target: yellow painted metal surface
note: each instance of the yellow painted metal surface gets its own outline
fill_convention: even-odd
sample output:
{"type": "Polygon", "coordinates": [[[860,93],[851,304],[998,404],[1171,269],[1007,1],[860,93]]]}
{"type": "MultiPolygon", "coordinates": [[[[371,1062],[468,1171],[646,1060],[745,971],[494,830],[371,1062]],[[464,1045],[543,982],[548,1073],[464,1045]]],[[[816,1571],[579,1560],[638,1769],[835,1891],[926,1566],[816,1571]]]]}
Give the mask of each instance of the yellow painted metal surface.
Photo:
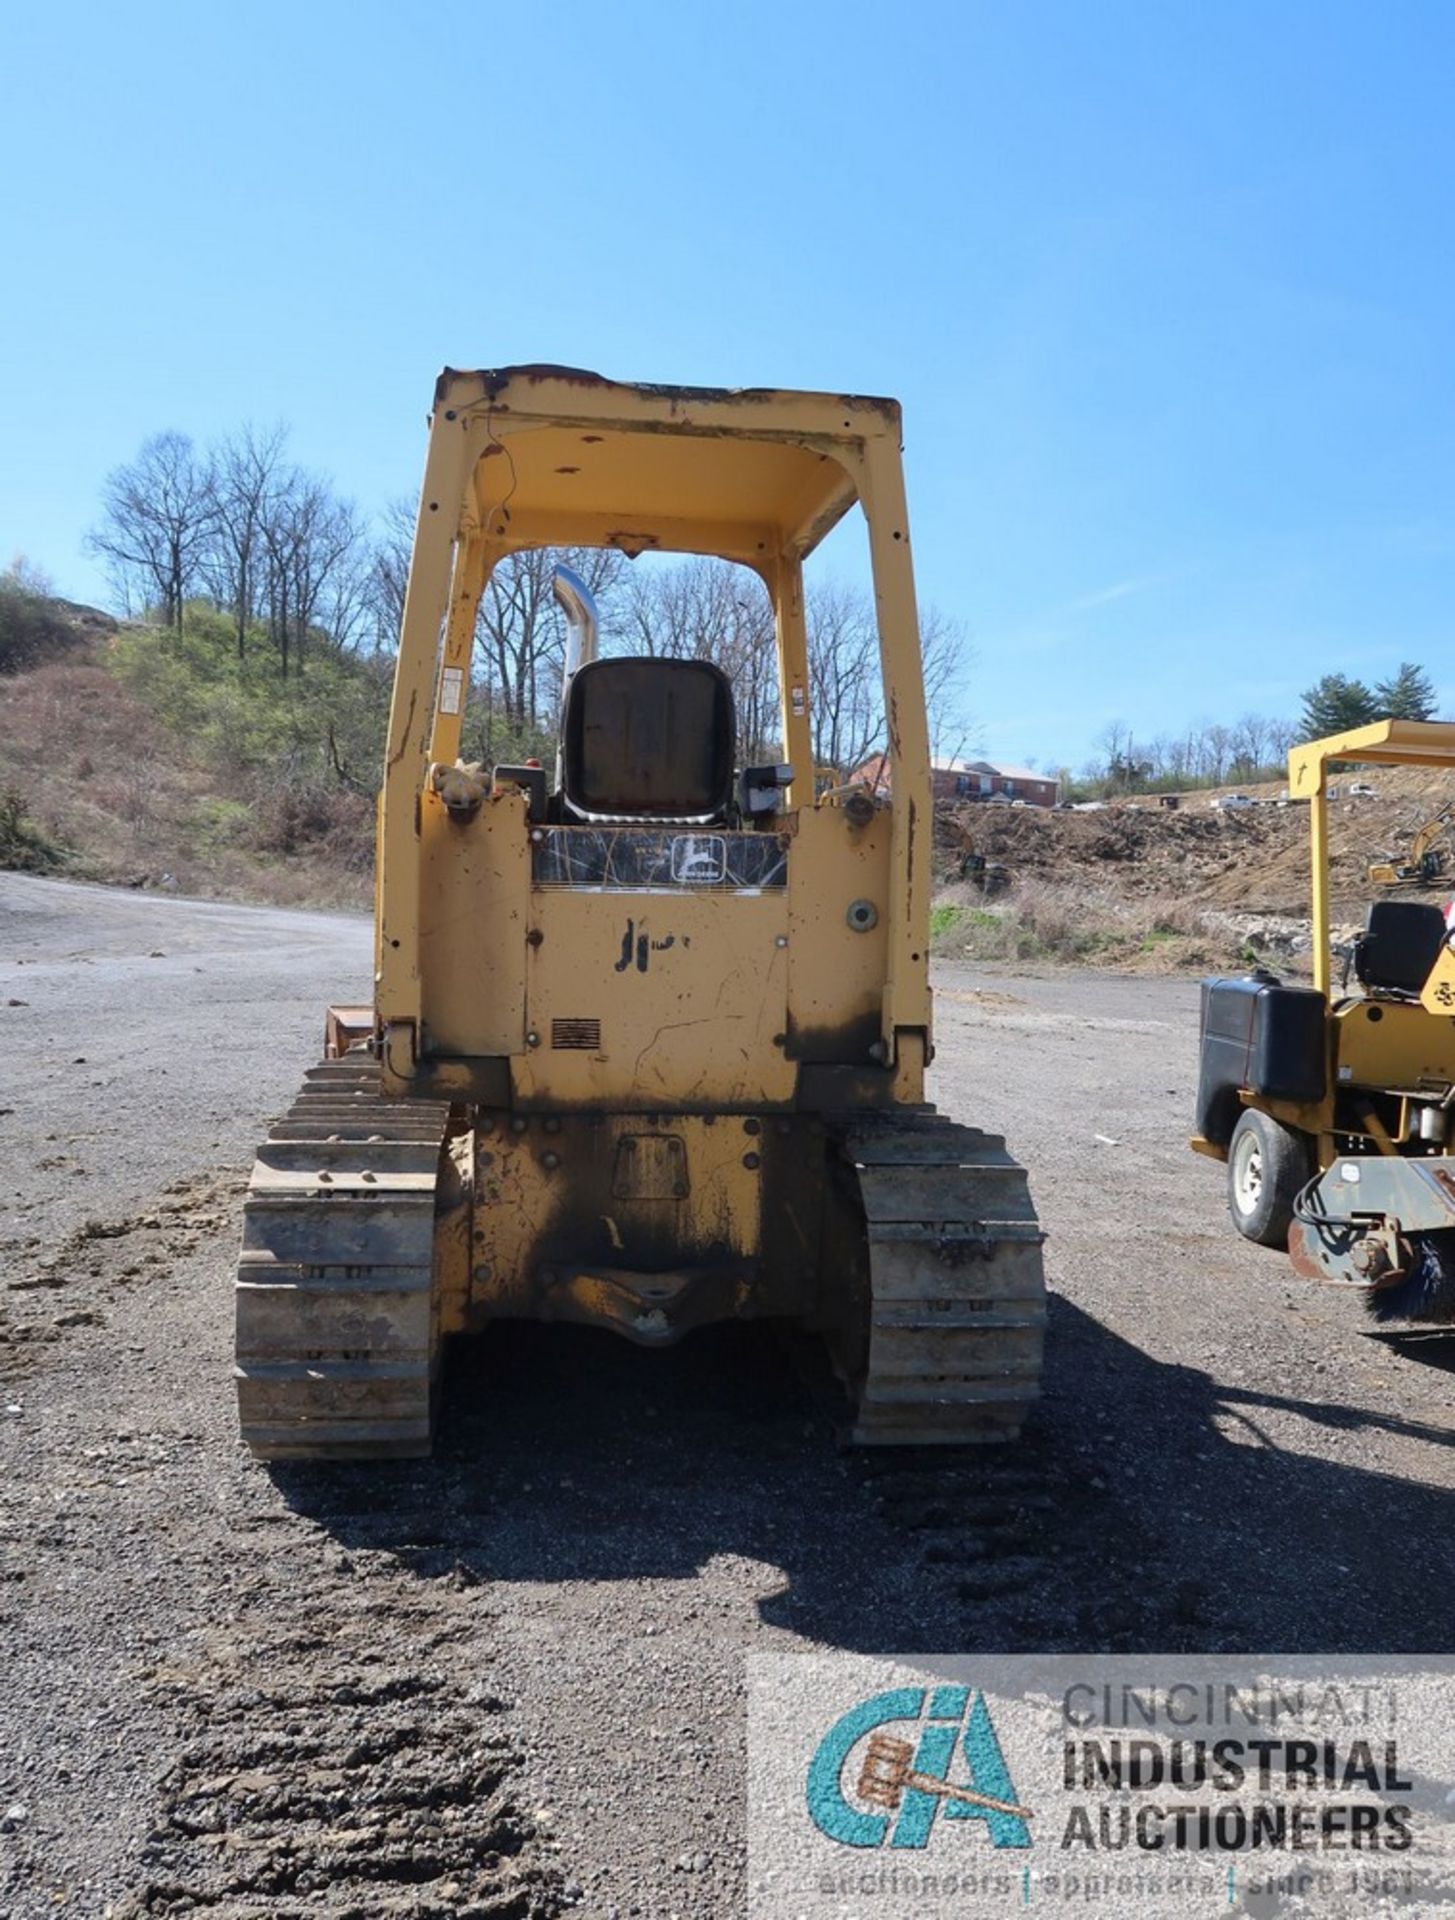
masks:
{"type": "Polygon", "coordinates": [[[1293,747],[1289,755],[1290,790],[1296,795],[1310,792],[1328,766],[1336,762],[1369,765],[1408,766],[1418,765],[1455,770],[1455,722],[1385,720],[1293,747]]]}
{"type": "Polygon", "coordinates": [[[431,433],[405,600],[387,740],[377,856],[376,1008],[384,1037],[382,1053],[386,1085],[407,1085],[418,1054],[421,991],[419,973],[420,857],[418,802],[423,785],[432,728],[437,657],[453,571],[459,512],[469,480],[471,457],[464,433],[431,433]]]}
{"type": "Polygon", "coordinates": [[[800,813],[790,855],[788,978],[789,1045],[796,1059],[864,1060],[879,1034],[884,984],[887,972],[891,899],[891,836],[889,815],[881,810],[865,828],[856,829],[838,807],[821,807],[800,813]],[[865,900],[875,909],[875,925],[862,933],[850,925],[850,908],[865,900]]]}
{"type": "Polygon", "coordinates": [[[474,1196],[474,1134],[466,1127],[448,1141],[438,1192],[433,1238],[433,1297],[442,1335],[463,1331],[467,1325],[472,1273],[472,1216],[474,1196]]]}
{"type": "Polygon", "coordinates": [[[1442,1017],[1448,1017],[1455,1013],[1455,952],[1448,941],[1441,950],[1422,990],[1422,1005],[1427,1013],[1442,1017]]]}
{"type": "Polygon", "coordinates": [[[806,615],[801,559],[785,554],[767,578],[774,609],[779,663],[780,710],[784,729],[784,753],[795,774],[786,794],[789,807],[796,808],[813,800],[812,737],[809,709],[810,688],[806,615]]]}
{"type": "Polygon", "coordinates": [[[592,893],[551,890],[534,894],[531,910],[542,940],[530,948],[527,972],[528,1048],[513,1066],[516,1103],[526,1108],[546,1104],[595,1109],[685,1107],[742,1108],[789,1103],[796,1078],[785,1053],[788,965],[788,909],[782,891],[752,897],[728,893],[592,893]],[[600,1044],[589,1050],[553,1045],[558,1023],[599,1022],[600,1044]]]}
{"type": "Polygon", "coordinates": [[[525,982],[530,902],[529,846],[524,797],[517,791],[490,800],[470,822],[454,821],[436,793],[425,791],[420,800],[421,874],[418,942],[422,962],[423,1056],[513,1056],[524,1052],[526,1024],[525,982]]]}
{"type": "MultiPolygon", "coordinates": [[[[791,1105],[801,1062],[870,1067],[879,1043],[892,894],[890,813],[882,809],[860,827],[838,806],[822,805],[790,818],[785,888],[762,892],[586,891],[533,886],[524,799],[517,791],[495,796],[470,821],[453,820],[436,794],[421,798],[421,1059],[440,1072],[434,1091],[449,1092],[448,1062],[491,1056],[510,1060],[515,1098],[524,1106],[743,1108],[791,1105]]],[[[894,1095],[916,1101],[922,1094],[923,1047],[903,1045],[894,1095]]]]}
{"type": "Polygon", "coordinates": [[[1369,1000],[1347,1003],[1335,1012],[1335,1054],[1340,1085],[1397,1091],[1441,1091],[1455,1083],[1455,1020],[1446,1013],[1435,1019],[1419,1004],[1369,1000]]]}
{"type": "Polygon", "coordinates": [[[898,405],[865,396],[622,385],[564,368],[443,374],[436,391],[388,732],[376,888],[376,1077],[330,1063],[327,1099],[304,1096],[310,1118],[367,1115],[393,1142],[411,1185],[358,1223],[309,1186],[308,1255],[349,1310],[294,1348],[282,1440],[245,1409],[249,1443],[294,1452],[416,1453],[429,1447],[441,1336],[508,1316],[583,1322],[658,1347],[726,1317],[781,1314],[823,1331],[856,1409],[856,1442],[915,1446],[1006,1436],[1034,1396],[1044,1313],[1039,1231],[1022,1174],[997,1140],[920,1111],[910,1141],[891,1107],[921,1101],[930,1044],[928,946],[933,803],[898,405]],[[460,760],[479,600],[501,560],[526,549],[577,546],[710,554],[755,570],[773,606],[782,754],[792,767],[784,811],[746,820],[723,798],[697,819],[582,821],[573,792],[524,791],[460,760]],[[889,764],[885,798],[817,780],[802,561],[856,503],[867,521],[889,764]],[[362,1322],[411,1339],[410,1370],[354,1352],[362,1322]],[[369,1278],[413,1232],[400,1307],[375,1312],[383,1290],[369,1278]],[[375,1404],[364,1432],[352,1412],[361,1377],[375,1404]],[[415,1116],[434,1115],[420,1147],[415,1116]]]}
{"type": "Polygon", "coordinates": [[[1313,986],[1327,998],[1330,994],[1332,981],[1330,868],[1326,787],[1322,781],[1310,797],[1311,867],[1311,926],[1313,986]]]}
{"type": "MultiPolygon", "coordinates": [[[[475,606],[493,565],[506,553],[538,545],[608,544],[632,555],[649,549],[716,553],[762,574],[774,604],[784,740],[799,777],[789,792],[807,847],[830,845],[830,827],[820,844],[812,812],[811,723],[800,561],[857,500],[868,522],[891,762],[892,809],[872,840],[883,863],[877,890],[881,930],[859,947],[845,946],[837,922],[838,876],[825,876],[821,898],[795,892],[792,908],[800,949],[821,937],[825,963],[846,962],[844,994],[796,988],[781,949],[763,964],[753,943],[772,915],[765,906],[744,915],[719,972],[665,984],[684,1019],[707,1020],[710,994],[757,1056],[751,1066],[715,1063],[699,1085],[731,1086],[739,1099],[785,1085],[786,994],[797,991],[807,1023],[858,1019],[869,998],[868,954],[877,968],[878,1056],[895,1071],[897,1098],[917,1098],[931,1019],[927,973],[932,809],[913,572],[900,456],[900,412],[892,400],[770,391],[628,386],[564,368],[524,368],[442,375],[438,387],[401,636],[382,802],[377,907],[377,1002],[387,1086],[405,1088],[427,1057],[435,1062],[435,1086],[449,1081],[439,1064],[457,1054],[486,1053],[516,1060],[522,1094],[546,1098],[545,1067],[520,1052],[522,964],[544,1007],[565,989],[555,975],[560,940],[523,960],[514,948],[522,905],[519,860],[494,842],[504,816],[490,805],[464,828],[445,819],[427,790],[431,760],[450,762],[458,750],[475,606]],[[750,982],[757,1012],[747,1035],[750,982]]],[[[657,1041],[640,1072],[648,1079],[668,1056],[657,1041]]],[[[581,922],[583,938],[597,932],[595,919],[581,922]]]]}

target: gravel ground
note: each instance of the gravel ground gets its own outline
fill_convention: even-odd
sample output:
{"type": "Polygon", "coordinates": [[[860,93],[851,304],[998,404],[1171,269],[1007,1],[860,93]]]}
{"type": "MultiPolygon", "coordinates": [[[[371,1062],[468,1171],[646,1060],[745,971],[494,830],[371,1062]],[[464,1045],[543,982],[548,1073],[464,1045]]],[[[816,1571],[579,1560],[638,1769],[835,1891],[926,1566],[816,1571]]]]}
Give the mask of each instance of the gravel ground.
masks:
{"type": "Polygon", "coordinates": [[[1105,976],[993,977],[941,966],[934,1098],[955,1116],[1004,1131],[1033,1172],[1054,1286],[1044,1407],[1021,1445],[985,1453],[869,1459],[834,1452],[834,1398],[813,1348],[772,1329],[713,1329],[665,1356],[573,1329],[511,1328],[454,1355],[439,1455],[418,1467],[263,1470],[235,1441],[228,1347],[237,1204],[252,1147],[317,1050],[325,1001],[366,997],[370,934],[361,920],[152,898],[0,874],[0,1008],[6,1040],[0,1099],[0,1640],[0,1914],[356,1916],[733,1916],[743,1909],[743,1654],[800,1650],[1448,1650],[1455,1335],[1373,1335],[1355,1302],[1297,1283],[1283,1260],[1237,1241],[1222,1215],[1221,1170],[1185,1151],[1195,1055],[1196,984],[1105,976]]]}

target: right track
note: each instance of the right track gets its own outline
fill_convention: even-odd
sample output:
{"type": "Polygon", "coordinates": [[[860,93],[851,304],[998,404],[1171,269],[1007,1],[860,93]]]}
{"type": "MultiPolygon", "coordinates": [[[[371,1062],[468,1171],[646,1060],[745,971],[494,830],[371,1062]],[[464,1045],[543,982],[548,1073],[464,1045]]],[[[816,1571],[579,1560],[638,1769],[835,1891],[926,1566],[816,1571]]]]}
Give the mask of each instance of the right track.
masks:
{"type": "Polygon", "coordinates": [[[857,1115],[830,1129],[843,1171],[854,1186],[868,1252],[867,1340],[848,1384],[857,1401],[851,1441],[866,1446],[954,1444],[1014,1438],[1038,1393],[1046,1312],[1042,1249],[1043,1240],[1024,1170],[1008,1153],[1003,1140],[922,1109],[876,1119],[857,1115]]]}

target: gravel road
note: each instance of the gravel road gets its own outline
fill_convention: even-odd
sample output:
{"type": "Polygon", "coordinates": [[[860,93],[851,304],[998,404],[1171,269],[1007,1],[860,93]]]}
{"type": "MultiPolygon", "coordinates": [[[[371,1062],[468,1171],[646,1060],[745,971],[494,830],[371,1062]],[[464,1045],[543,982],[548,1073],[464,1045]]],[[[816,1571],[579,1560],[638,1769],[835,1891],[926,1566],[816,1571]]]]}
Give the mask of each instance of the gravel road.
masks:
{"type": "Polygon", "coordinates": [[[415,1467],[265,1470],[236,1442],[228,1357],[237,1206],[253,1145],[317,1051],[324,1002],[368,997],[369,929],[359,919],[160,899],[0,874],[0,1176],[0,1646],[0,1914],[298,1916],[733,1916],[743,1907],[743,1654],[811,1646],[863,1650],[1446,1650],[1450,1643],[1454,1334],[1371,1334],[1356,1302],[1297,1283],[1283,1260],[1237,1241],[1222,1215],[1221,1170],[1185,1151],[1196,1051],[1196,984],[1105,976],[1007,977],[940,967],[934,1099],[954,1116],[1005,1132],[1033,1173],[1054,1286],[1045,1404],[1019,1447],[925,1461],[836,1454],[832,1395],[813,1349],[773,1330],[716,1329],[663,1356],[574,1329],[510,1329],[454,1355],[438,1458],[415,1467]]]}

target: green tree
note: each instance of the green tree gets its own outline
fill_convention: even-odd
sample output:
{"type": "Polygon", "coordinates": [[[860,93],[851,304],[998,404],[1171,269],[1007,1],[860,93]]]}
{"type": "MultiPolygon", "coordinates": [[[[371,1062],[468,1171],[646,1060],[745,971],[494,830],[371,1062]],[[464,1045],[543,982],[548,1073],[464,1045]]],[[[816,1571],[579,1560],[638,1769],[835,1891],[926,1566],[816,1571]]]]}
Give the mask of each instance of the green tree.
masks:
{"type": "Polygon", "coordinates": [[[1303,708],[1301,738],[1316,739],[1357,728],[1383,717],[1383,709],[1376,695],[1364,682],[1331,672],[1302,694],[1303,708]]]}
{"type": "Polygon", "coordinates": [[[1375,685],[1374,695],[1379,717],[1418,721],[1431,720],[1435,715],[1437,702],[1435,688],[1427,672],[1414,663],[1402,662],[1396,674],[1375,685]]]}

